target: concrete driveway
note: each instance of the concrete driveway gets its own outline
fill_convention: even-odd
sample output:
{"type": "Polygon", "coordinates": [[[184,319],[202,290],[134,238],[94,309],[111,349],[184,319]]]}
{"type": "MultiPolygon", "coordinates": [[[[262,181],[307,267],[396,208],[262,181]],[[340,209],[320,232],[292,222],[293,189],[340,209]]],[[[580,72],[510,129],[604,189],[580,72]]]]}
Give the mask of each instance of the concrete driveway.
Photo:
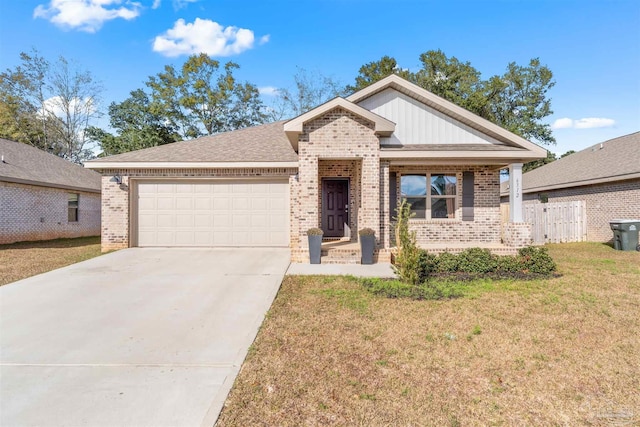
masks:
{"type": "Polygon", "coordinates": [[[213,426],[249,348],[277,291],[289,264],[289,249],[144,249],[134,247],[0,287],[0,426],[116,426],[213,426]]]}

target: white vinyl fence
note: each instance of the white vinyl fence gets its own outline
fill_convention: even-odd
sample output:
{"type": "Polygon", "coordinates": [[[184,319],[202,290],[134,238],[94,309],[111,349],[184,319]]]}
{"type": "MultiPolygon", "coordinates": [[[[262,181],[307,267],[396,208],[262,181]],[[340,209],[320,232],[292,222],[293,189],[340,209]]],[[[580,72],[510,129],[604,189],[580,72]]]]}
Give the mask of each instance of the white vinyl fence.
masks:
{"type": "Polygon", "coordinates": [[[585,241],[587,234],[587,227],[585,201],[573,201],[571,202],[537,203],[525,203],[523,206],[523,213],[524,221],[532,225],[533,244],[555,243],[576,242],[585,241]]]}

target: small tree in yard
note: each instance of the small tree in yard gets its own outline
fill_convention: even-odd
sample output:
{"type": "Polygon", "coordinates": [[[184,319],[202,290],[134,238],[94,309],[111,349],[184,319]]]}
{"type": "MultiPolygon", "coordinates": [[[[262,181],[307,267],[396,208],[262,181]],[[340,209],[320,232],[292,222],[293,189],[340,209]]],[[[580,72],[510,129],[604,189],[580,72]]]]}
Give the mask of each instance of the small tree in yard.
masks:
{"type": "Polygon", "coordinates": [[[410,204],[404,198],[396,211],[397,213],[395,229],[395,238],[397,250],[393,267],[396,274],[399,276],[400,280],[411,285],[420,285],[420,280],[419,268],[421,251],[417,244],[416,235],[415,231],[409,231],[409,220],[412,215],[410,208],[410,204]]]}

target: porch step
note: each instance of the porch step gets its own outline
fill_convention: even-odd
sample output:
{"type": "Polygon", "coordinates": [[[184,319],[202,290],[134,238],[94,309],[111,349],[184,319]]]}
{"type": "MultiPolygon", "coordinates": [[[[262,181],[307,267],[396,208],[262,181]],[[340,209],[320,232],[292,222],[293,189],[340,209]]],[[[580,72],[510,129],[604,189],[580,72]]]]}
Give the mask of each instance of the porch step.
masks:
{"type": "Polygon", "coordinates": [[[359,264],[361,261],[361,253],[359,248],[323,248],[321,252],[321,263],[326,264],[359,264]]]}

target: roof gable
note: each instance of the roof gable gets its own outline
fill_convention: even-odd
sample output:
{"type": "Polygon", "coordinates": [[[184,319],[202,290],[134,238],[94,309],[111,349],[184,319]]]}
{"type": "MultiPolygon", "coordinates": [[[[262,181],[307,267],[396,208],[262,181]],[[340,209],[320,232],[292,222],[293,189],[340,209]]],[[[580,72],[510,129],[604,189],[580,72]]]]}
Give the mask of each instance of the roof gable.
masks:
{"type": "Polygon", "coordinates": [[[374,125],[374,132],[379,135],[388,136],[395,130],[395,123],[345,99],[340,97],[337,97],[289,121],[284,124],[284,130],[292,145],[297,150],[298,135],[303,132],[304,124],[315,119],[336,108],[342,108],[373,123],[374,125]]]}
{"type": "Polygon", "coordinates": [[[505,143],[465,124],[403,93],[392,87],[389,87],[361,101],[359,105],[371,111],[396,123],[396,129],[390,137],[380,139],[382,145],[448,144],[458,145],[467,144],[483,144],[505,146],[505,143]]]}
{"type": "Polygon", "coordinates": [[[542,158],[546,156],[546,150],[527,140],[489,121],[406,80],[396,75],[391,75],[347,97],[348,101],[361,105],[366,105],[368,99],[390,88],[395,90],[457,121],[471,128],[480,132],[490,138],[504,144],[524,149],[542,158]]]}
{"type": "Polygon", "coordinates": [[[0,138],[0,153],[4,159],[0,163],[0,181],[11,182],[57,188],[94,192],[100,192],[101,186],[101,178],[99,174],[72,163],[59,157],[26,144],[0,138]]]}

